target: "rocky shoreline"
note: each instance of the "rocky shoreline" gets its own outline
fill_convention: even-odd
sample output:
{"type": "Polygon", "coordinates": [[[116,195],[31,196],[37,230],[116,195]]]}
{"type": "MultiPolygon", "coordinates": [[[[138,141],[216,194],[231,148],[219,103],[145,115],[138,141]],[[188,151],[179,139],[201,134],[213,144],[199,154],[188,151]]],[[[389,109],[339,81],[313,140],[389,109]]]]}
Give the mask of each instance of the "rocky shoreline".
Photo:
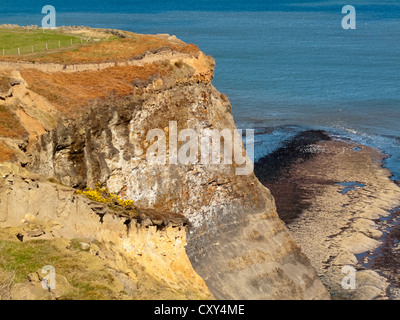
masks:
{"type": "Polygon", "coordinates": [[[255,165],[255,174],[264,185],[269,188],[275,199],[279,216],[285,222],[295,239],[311,262],[321,280],[327,288],[333,299],[357,299],[361,300],[380,299],[398,299],[399,280],[396,274],[397,246],[399,227],[396,223],[398,219],[399,211],[394,209],[400,204],[400,188],[390,178],[391,172],[383,166],[384,154],[378,150],[343,139],[335,139],[322,131],[307,131],[300,133],[275,152],[259,160],[255,165]],[[344,289],[341,282],[347,274],[342,272],[345,265],[355,269],[356,289],[344,289]]]}

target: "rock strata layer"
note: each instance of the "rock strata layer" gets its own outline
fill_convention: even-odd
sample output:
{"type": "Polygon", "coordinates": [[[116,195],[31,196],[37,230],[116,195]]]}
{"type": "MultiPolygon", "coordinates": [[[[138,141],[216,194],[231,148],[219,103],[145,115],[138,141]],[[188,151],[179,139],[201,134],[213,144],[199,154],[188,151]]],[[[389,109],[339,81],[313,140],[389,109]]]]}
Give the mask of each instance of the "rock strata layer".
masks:
{"type": "MultiPolygon", "coordinates": [[[[8,112],[21,126],[21,135],[3,140],[14,153],[14,161],[40,176],[50,178],[69,188],[93,187],[99,184],[125,199],[131,199],[138,208],[186,217],[190,225],[186,248],[188,260],[177,250],[179,265],[186,265],[184,272],[188,277],[182,284],[194,275],[189,270],[191,265],[204,281],[215,298],[220,299],[328,299],[329,296],[308,259],[302,252],[283,222],[278,218],[273,197],[254,175],[237,175],[238,164],[215,165],[198,163],[154,165],[149,162],[146,154],[151,144],[146,138],[150,130],[158,129],[167,134],[171,129],[171,122],[176,123],[178,131],[189,128],[201,132],[206,129],[229,130],[233,133],[236,129],[232,115],[229,100],[215,89],[211,83],[215,64],[212,58],[200,52],[159,56],[150,59],[146,54],[135,66],[111,66],[105,69],[80,71],[71,67],[67,72],[50,69],[45,71],[14,64],[15,70],[4,70],[5,77],[17,83],[11,86],[2,103],[7,107],[8,112]],[[95,93],[89,90],[91,81],[105,86],[107,77],[114,77],[101,93],[111,90],[108,95],[95,99],[95,93]],[[36,80],[35,74],[46,80],[46,87],[36,80]],[[80,107],[76,104],[86,100],[80,107]]],[[[127,225],[119,224],[121,238],[116,237],[114,243],[126,252],[137,252],[138,241],[144,241],[141,246],[146,247],[146,241],[152,241],[152,226],[146,236],[138,239],[125,237],[127,225]]],[[[83,233],[100,235],[108,233],[105,223],[98,229],[85,229],[86,221],[75,216],[63,224],[67,231],[70,223],[83,233]]],[[[7,210],[3,214],[3,224],[11,223],[10,218],[21,219],[21,215],[10,214],[7,210]]],[[[21,212],[36,206],[40,198],[29,199],[21,212]]],[[[175,240],[184,245],[186,239],[180,230],[175,240]]],[[[151,265],[157,273],[168,264],[157,265],[156,260],[151,265]]],[[[20,204],[7,202],[8,210],[16,210],[20,204]]],[[[175,265],[175,257],[166,252],[170,265],[175,265]]],[[[49,193],[49,203],[54,203],[57,192],[49,193]]],[[[63,216],[55,209],[48,219],[63,216]]],[[[33,214],[45,217],[41,207],[33,214]]],[[[65,201],[65,205],[71,206],[71,194],[65,201]]],[[[203,293],[201,278],[195,281],[203,293]]],[[[143,256],[148,256],[151,248],[143,251],[143,256]]],[[[246,155],[241,141],[240,153],[246,155]]],[[[32,233],[23,237],[33,237],[32,233]]],[[[167,41],[177,42],[176,38],[167,41]]],[[[116,218],[106,215],[111,220],[116,218]]]]}

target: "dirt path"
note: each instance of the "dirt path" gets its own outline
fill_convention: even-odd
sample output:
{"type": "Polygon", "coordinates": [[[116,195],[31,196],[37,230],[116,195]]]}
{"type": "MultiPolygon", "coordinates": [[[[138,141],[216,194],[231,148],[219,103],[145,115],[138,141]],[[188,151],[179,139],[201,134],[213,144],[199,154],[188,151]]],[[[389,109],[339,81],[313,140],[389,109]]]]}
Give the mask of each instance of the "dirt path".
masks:
{"type": "Polygon", "coordinates": [[[110,67],[119,66],[143,66],[143,65],[166,60],[172,60],[187,59],[192,57],[188,54],[171,51],[166,49],[166,50],[155,53],[149,53],[139,59],[130,59],[112,62],[94,63],[70,64],[42,63],[16,62],[0,61],[0,70],[11,70],[30,69],[34,69],[46,72],[71,72],[94,71],[99,71],[110,67]]]}

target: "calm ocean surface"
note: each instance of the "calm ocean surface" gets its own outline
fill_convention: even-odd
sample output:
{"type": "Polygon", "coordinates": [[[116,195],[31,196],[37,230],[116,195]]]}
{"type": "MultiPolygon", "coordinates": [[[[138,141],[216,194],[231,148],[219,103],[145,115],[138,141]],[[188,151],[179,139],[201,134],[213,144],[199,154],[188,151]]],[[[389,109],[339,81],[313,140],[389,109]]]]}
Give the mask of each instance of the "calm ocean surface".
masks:
{"type": "Polygon", "coordinates": [[[175,35],[184,41],[197,44],[201,50],[215,58],[217,64],[213,86],[230,97],[237,128],[256,128],[265,133],[256,136],[256,159],[274,150],[286,139],[305,129],[324,129],[332,134],[353,139],[358,142],[379,148],[391,156],[387,161],[387,165],[394,173],[394,178],[400,179],[400,1],[394,1],[308,1],[285,1],[233,0],[127,1],[75,1],[33,1],[22,0],[0,4],[0,23],[31,24],[41,25],[41,7],[47,4],[55,5],[57,12],[57,25],[87,25],[93,27],[116,28],[142,33],[167,33],[175,35]],[[356,30],[344,30],[341,26],[342,17],[341,8],[347,4],[354,5],[357,12],[356,30]]]}

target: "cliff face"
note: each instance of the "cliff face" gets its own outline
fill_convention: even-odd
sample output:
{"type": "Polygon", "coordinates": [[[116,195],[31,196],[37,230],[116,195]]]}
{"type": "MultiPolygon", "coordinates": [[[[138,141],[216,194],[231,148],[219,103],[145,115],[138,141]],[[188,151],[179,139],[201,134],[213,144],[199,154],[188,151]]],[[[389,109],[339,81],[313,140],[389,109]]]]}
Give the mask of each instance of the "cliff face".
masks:
{"type": "MultiPolygon", "coordinates": [[[[170,41],[172,45],[165,51],[146,52],[138,58],[118,61],[105,65],[100,63],[61,68],[54,64],[46,71],[46,65],[12,65],[18,72],[10,70],[11,62],[5,63],[3,73],[10,85],[3,95],[3,104],[7,106],[7,111],[21,128],[21,135],[4,139],[10,155],[8,160],[18,162],[37,175],[51,178],[66,186],[78,188],[93,187],[98,183],[126,199],[131,199],[139,210],[155,210],[165,216],[184,216],[189,222],[186,252],[194,269],[203,279],[214,296],[219,299],[322,299],[329,297],[306,257],[301,252],[286,228],[277,216],[273,198],[267,189],[260,184],[254,174],[238,175],[239,164],[176,163],[154,164],[149,161],[147,155],[152,146],[147,134],[155,128],[166,134],[166,159],[170,161],[172,132],[190,128],[199,133],[207,129],[236,131],[229,101],[212,86],[214,60],[192,47],[187,47],[175,38],[160,36],[163,41],[170,41]]],[[[116,241],[119,247],[130,253],[123,236],[116,241]]],[[[178,231],[175,238],[185,243],[184,232],[178,231]]],[[[178,245],[179,261],[187,261],[178,245]]],[[[150,239],[157,234],[156,228],[145,237],[150,239]]],[[[203,289],[200,278],[197,282],[201,293],[203,289]]],[[[160,271],[165,265],[155,266],[151,266],[160,271]]],[[[246,154],[240,141],[241,154],[246,154]]],[[[183,287],[188,283],[181,278],[183,287]]],[[[36,210],[38,216],[43,208],[36,210]]],[[[148,250],[146,254],[155,255],[148,250]]],[[[102,230],[108,229],[104,224],[102,230]]]]}
{"type": "MultiPolygon", "coordinates": [[[[155,219],[135,219],[121,215],[104,205],[75,194],[74,189],[47,180],[9,165],[0,165],[0,171],[2,178],[0,182],[0,250],[2,254],[0,273],[3,268],[14,267],[16,282],[8,294],[10,299],[169,299],[214,299],[204,282],[192,268],[185,251],[186,237],[185,219],[174,218],[168,225],[161,228],[155,219]],[[55,290],[49,291],[42,289],[39,279],[44,276],[40,271],[43,266],[51,264],[55,267],[57,284],[55,290]],[[21,266],[15,263],[16,259],[21,259],[21,266]],[[31,264],[34,269],[27,273],[31,264]],[[37,259],[39,268],[34,268],[37,259]]],[[[6,298],[5,291],[0,289],[0,297],[6,298]]]]}

